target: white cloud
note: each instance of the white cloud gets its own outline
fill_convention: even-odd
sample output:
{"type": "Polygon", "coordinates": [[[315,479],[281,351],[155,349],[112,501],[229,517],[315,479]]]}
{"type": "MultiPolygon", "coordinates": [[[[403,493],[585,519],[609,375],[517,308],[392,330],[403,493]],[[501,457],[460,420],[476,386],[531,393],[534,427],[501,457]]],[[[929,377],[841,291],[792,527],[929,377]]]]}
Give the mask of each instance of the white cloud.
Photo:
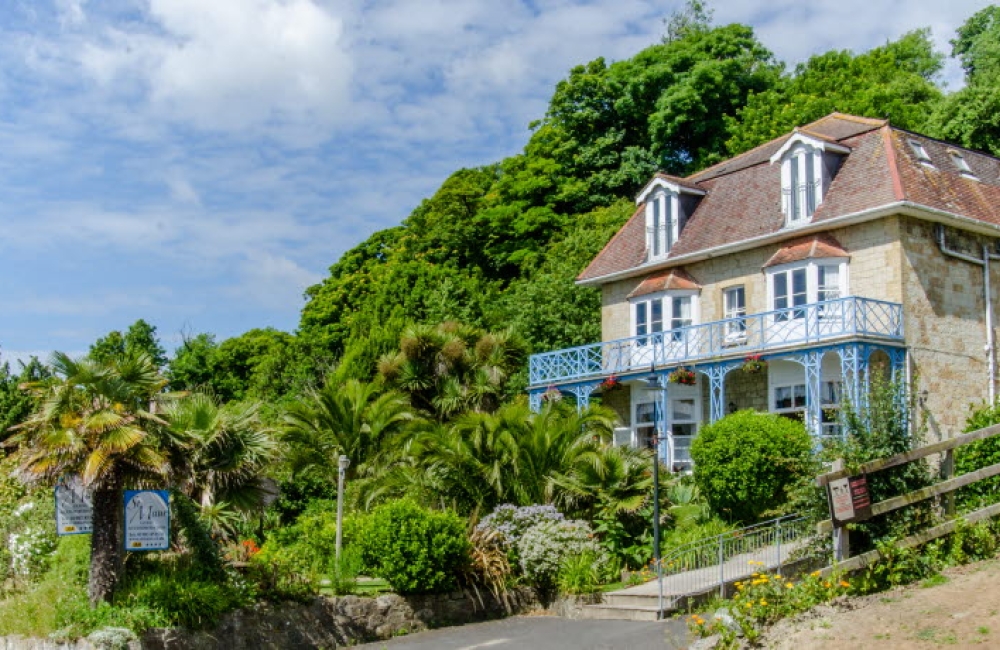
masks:
{"type": "Polygon", "coordinates": [[[147,16],[156,29],[133,25],[107,28],[99,42],[84,43],[78,58],[85,72],[101,85],[115,84],[125,75],[145,86],[155,114],[208,129],[237,130],[274,120],[305,119],[320,123],[333,122],[348,104],[350,82],[355,65],[343,44],[343,21],[310,0],[149,0],[147,16]]]}

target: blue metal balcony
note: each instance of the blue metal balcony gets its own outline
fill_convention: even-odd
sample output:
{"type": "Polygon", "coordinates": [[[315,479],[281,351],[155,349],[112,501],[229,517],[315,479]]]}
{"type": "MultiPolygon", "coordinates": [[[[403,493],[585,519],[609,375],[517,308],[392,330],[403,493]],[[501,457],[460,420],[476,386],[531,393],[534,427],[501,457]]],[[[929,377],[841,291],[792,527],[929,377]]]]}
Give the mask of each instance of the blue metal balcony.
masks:
{"type": "Polygon", "coordinates": [[[843,339],[871,339],[879,341],[903,341],[903,310],[900,304],[860,297],[846,297],[838,299],[680,328],[667,331],[532,355],[529,362],[529,383],[531,388],[648,370],[652,366],[660,367],[690,365],[702,361],[769,352],[794,346],[811,345],[843,339]]]}

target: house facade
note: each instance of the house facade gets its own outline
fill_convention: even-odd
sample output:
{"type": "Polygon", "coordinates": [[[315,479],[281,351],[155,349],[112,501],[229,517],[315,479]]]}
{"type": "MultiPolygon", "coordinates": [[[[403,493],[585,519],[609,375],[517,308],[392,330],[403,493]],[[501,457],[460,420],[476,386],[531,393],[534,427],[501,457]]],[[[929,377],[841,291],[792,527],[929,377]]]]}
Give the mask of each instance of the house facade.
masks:
{"type": "Polygon", "coordinates": [[[681,471],[690,466],[689,446],[700,427],[738,409],[752,408],[800,418],[814,437],[839,436],[842,402],[863,403],[869,378],[877,367],[911,387],[934,440],[960,431],[971,404],[994,399],[997,378],[994,303],[1000,300],[1000,159],[895,128],[886,122],[835,113],[736,157],[685,178],[658,174],[640,191],[633,216],[580,275],[577,284],[599,287],[602,293],[602,342],[531,356],[529,396],[535,406],[557,391],[584,406],[596,395],[616,412],[622,426],[615,431],[616,444],[647,445],[658,430],[663,433],[660,451],[667,466],[681,471]]]}

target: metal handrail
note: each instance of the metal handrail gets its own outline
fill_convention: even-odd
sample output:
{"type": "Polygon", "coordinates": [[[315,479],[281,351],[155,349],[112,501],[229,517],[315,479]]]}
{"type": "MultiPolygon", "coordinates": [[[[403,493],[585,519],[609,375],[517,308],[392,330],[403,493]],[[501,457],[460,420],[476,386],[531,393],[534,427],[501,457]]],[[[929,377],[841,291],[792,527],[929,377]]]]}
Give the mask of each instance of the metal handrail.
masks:
{"type": "Polygon", "coordinates": [[[760,353],[794,344],[815,343],[846,336],[860,336],[903,341],[902,304],[868,298],[851,296],[684,327],[675,329],[532,355],[529,361],[529,383],[534,389],[557,382],[584,379],[644,370],[652,366],[678,366],[729,355],[742,355],[760,353]]]}
{"type": "Polygon", "coordinates": [[[657,571],[660,597],[660,612],[664,607],[664,598],[669,597],[671,607],[682,597],[707,591],[718,585],[720,597],[724,597],[727,582],[751,575],[757,570],[781,569],[790,552],[801,546],[801,539],[812,533],[805,516],[791,514],[682,545],[663,557],[657,571]],[[671,594],[664,594],[662,581],[670,577],[672,584],[671,594]]]}

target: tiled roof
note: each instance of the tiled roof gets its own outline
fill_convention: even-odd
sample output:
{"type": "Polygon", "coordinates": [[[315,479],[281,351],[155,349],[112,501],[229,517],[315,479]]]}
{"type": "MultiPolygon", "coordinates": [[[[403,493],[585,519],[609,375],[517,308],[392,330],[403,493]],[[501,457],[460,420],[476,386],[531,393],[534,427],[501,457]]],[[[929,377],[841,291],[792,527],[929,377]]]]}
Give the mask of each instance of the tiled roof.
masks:
{"type": "Polygon", "coordinates": [[[848,253],[834,237],[824,233],[817,235],[804,237],[788,242],[777,251],[765,264],[765,268],[773,266],[815,258],[848,257],[848,253]]]}
{"type": "MultiPolygon", "coordinates": [[[[798,129],[799,133],[834,142],[850,148],[810,222],[814,224],[899,202],[906,201],[1000,226],[1000,160],[988,155],[958,148],[927,137],[892,128],[886,121],[834,113],[798,129]],[[974,173],[975,179],[962,175],[948,151],[958,151],[974,173]],[[931,159],[931,165],[920,162],[908,141],[919,141],[931,159]]],[[[795,237],[794,231],[786,229],[782,212],[780,166],[769,161],[792,134],[788,134],[683,179],[657,174],[671,182],[707,192],[687,220],[665,263],[673,259],[767,235],[795,237]]],[[[645,214],[641,204],[630,220],[580,275],[578,281],[594,280],[638,268],[646,262],[645,214]]]]}
{"type": "Polygon", "coordinates": [[[682,268],[677,268],[652,274],[642,281],[638,287],[629,294],[626,298],[632,298],[644,295],[671,290],[699,290],[703,288],[682,268]]]}

